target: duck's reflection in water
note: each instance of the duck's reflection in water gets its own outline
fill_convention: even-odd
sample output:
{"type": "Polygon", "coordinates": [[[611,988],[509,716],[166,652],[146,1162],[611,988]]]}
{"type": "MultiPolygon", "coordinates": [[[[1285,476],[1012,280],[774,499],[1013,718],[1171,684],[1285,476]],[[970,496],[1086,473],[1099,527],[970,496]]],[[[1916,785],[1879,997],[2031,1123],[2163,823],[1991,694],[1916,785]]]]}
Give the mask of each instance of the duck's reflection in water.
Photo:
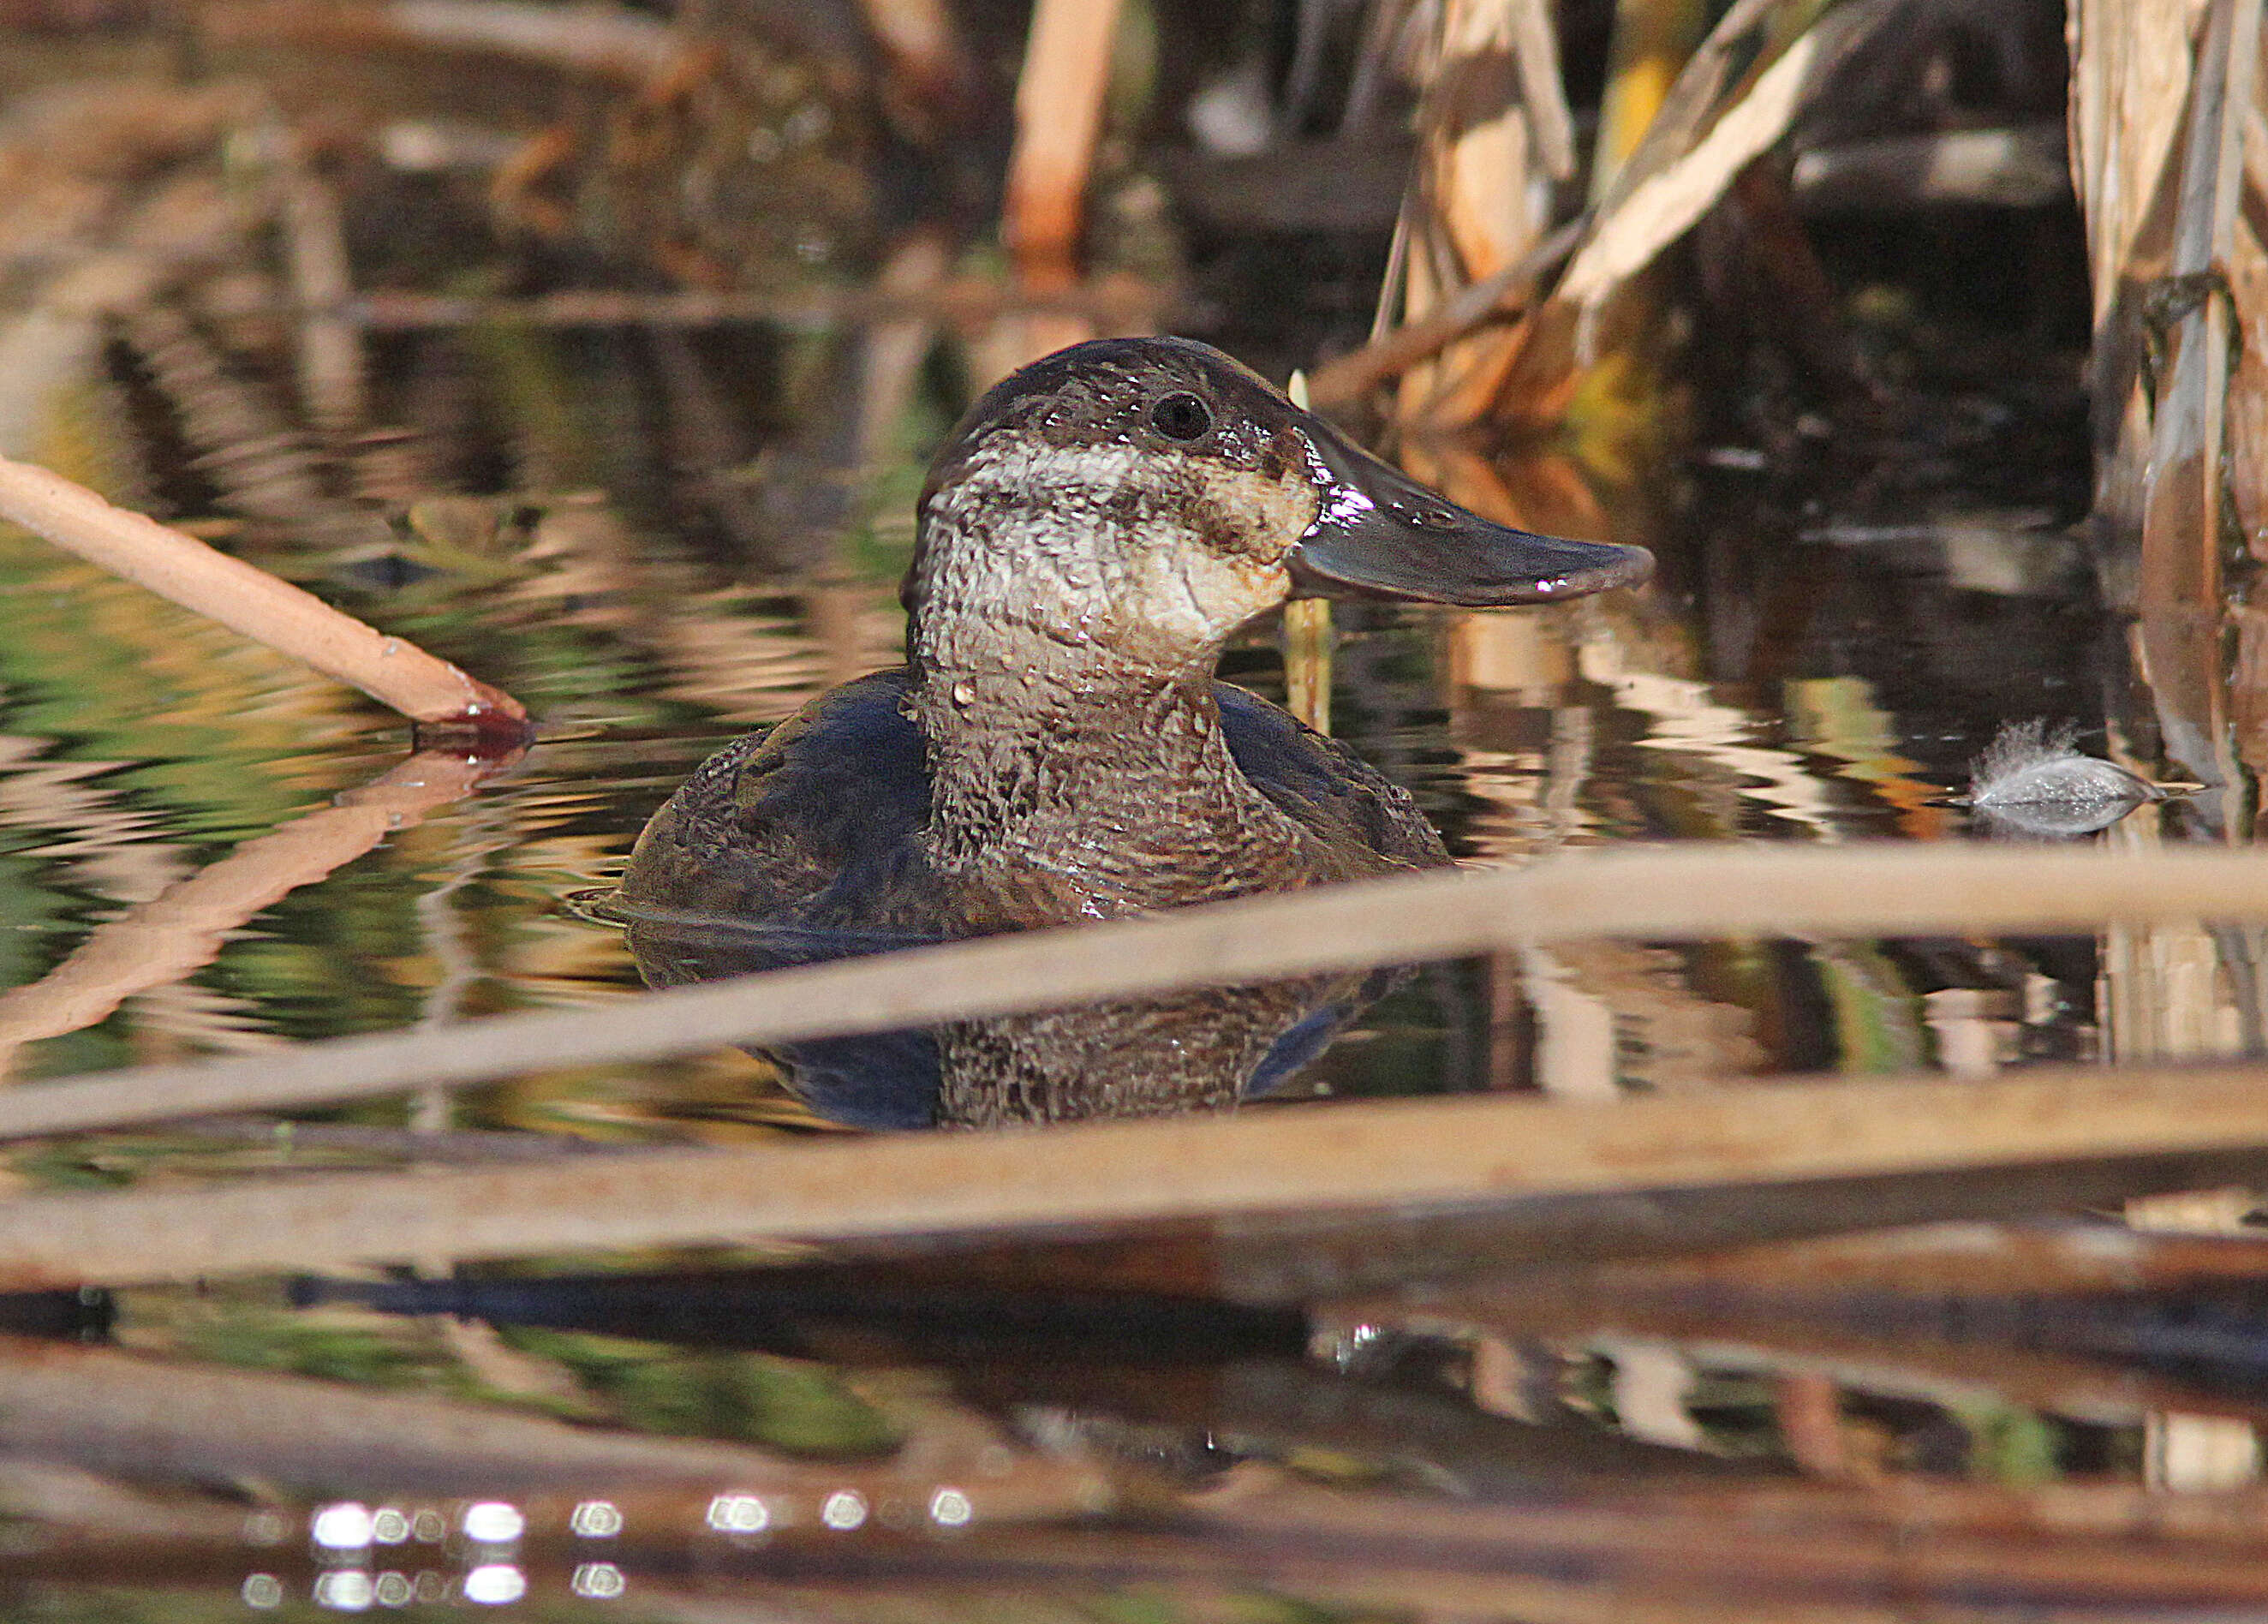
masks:
{"type": "MultiPolygon", "coordinates": [[[[790,1089],[814,1113],[844,1126],[874,1130],[990,1125],[999,1121],[1159,1114],[1263,1096],[1322,1053],[1362,1009],[1389,989],[1401,972],[1382,970],[1367,975],[1320,978],[907,1030],[806,1040],[759,1052],[780,1065],[790,1089]],[[1047,1099],[946,1089],[946,1077],[1044,1076],[1062,1081],[1047,1099]]],[[[621,925],[644,979],[658,989],[939,943],[946,939],[704,918],[629,900],[614,892],[588,904],[593,915],[621,925]]]]}

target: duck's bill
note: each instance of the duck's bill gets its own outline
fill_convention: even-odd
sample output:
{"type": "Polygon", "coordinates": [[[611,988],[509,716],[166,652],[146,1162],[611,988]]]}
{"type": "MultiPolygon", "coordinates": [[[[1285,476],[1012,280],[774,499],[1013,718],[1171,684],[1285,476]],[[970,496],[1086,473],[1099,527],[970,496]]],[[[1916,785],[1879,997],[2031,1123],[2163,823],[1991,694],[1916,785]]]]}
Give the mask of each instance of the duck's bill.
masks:
{"type": "Polygon", "coordinates": [[[1437,602],[1469,608],[1548,602],[1641,582],[1651,574],[1654,558],[1645,548],[1550,537],[1498,524],[1455,506],[1329,430],[1310,434],[1326,489],[1322,513],[1285,559],[1298,595],[1437,602]]]}

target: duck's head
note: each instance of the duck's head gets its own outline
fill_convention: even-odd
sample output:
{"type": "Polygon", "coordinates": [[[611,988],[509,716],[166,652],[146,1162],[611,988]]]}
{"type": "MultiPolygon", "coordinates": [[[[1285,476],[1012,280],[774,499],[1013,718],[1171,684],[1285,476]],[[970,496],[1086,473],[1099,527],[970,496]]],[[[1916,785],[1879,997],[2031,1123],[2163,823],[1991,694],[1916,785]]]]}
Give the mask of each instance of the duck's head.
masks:
{"type": "Polygon", "coordinates": [[[1187,339],[1153,338],[1095,340],[1058,351],[1006,378],[976,403],[938,455],[920,501],[918,542],[904,589],[917,664],[969,670],[1012,661],[1019,633],[1110,653],[1162,672],[1209,664],[1237,628],[1296,595],[1412,600],[1482,607],[1553,602],[1645,579],[1653,561],[1644,549],[1554,539],[1494,523],[1453,505],[1367,453],[1217,350],[1187,339]]]}

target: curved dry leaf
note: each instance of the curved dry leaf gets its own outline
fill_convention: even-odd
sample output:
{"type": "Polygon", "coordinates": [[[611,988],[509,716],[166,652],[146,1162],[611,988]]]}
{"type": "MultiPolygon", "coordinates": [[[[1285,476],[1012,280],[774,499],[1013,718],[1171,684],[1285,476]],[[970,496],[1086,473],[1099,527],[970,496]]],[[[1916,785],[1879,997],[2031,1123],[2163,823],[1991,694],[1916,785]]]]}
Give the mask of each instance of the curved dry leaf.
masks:
{"type": "Polygon", "coordinates": [[[1590,313],[1618,286],[1690,229],[1718,201],[1740,171],[1785,136],[1851,48],[1897,8],[1898,0],[1852,0],[1825,15],[1792,45],[1688,153],[1632,187],[1599,218],[1554,295],[1590,313]]]}

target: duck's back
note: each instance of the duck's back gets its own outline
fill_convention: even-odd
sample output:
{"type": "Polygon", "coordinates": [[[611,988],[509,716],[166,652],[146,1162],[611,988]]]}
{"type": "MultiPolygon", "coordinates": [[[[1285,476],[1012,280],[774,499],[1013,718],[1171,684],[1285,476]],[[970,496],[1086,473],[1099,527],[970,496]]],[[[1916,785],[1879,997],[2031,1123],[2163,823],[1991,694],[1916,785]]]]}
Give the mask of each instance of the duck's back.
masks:
{"type": "MultiPolygon", "coordinates": [[[[679,790],[640,838],[621,890],[624,902],[711,919],[935,937],[961,935],[952,897],[928,869],[918,838],[930,813],[930,785],[921,732],[903,710],[911,674],[895,668],[830,691],[770,730],[738,740],[709,759],[679,790]]],[[[1333,872],[1380,872],[1440,866],[1449,860],[1437,834],[1407,793],[1339,742],[1307,728],[1280,709],[1231,684],[1213,684],[1226,738],[1236,768],[1282,812],[1310,834],[1333,872]]]]}
{"type": "Polygon", "coordinates": [[[681,786],[639,837],[620,890],[624,903],[711,920],[887,930],[942,935],[935,889],[915,838],[929,815],[929,783],[920,733],[900,708],[910,681],[902,668],[883,671],[829,691],[773,727],[740,738],[713,755],[681,786]]]}

